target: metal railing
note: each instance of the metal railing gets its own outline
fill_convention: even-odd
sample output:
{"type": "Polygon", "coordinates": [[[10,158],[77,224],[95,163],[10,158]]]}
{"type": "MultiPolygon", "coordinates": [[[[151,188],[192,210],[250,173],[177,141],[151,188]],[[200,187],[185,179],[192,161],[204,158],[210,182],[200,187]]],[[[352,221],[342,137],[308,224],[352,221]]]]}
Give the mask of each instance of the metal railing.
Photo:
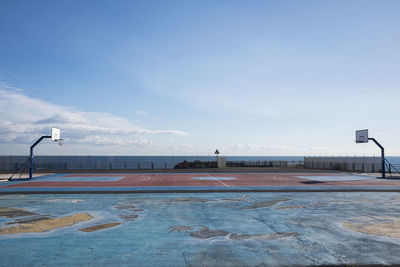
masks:
{"type": "Polygon", "coordinates": [[[386,171],[390,176],[394,173],[400,174],[400,164],[394,164],[390,163],[386,158],[385,160],[385,165],[386,171]]]}
{"type": "MultiPolygon", "coordinates": [[[[34,171],[66,171],[71,170],[75,171],[80,170],[84,171],[87,170],[135,170],[158,169],[170,169],[174,166],[172,166],[166,162],[131,162],[125,161],[127,162],[59,162],[37,163],[34,164],[34,171]]],[[[23,163],[14,163],[10,164],[3,164],[1,171],[13,172],[21,167],[23,163]]]]}
{"type": "MultiPolygon", "coordinates": [[[[85,161],[77,162],[40,162],[34,163],[34,171],[44,171],[48,172],[55,171],[76,171],[107,170],[140,170],[173,169],[177,163],[171,162],[146,162],[138,161],[134,162],[128,161],[119,162],[111,161],[101,161],[89,162],[85,161]]],[[[302,166],[304,162],[302,161],[226,161],[227,167],[293,167],[302,166]]],[[[2,164],[0,167],[0,171],[12,173],[17,170],[20,169],[24,162],[14,163],[2,164]]]]}
{"type": "Polygon", "coordinates": [[[226,166],[229,167],[290,167],[303,166],[304,162],[302,161],[226,161],[226,166]]]}
{"type": "Polygon", "coordinates": [[[340,171],[338,170],[357,172],[365,172],[369,173],[380,172],[381,170],[381,164],[375,163],[362,163],[358,162],[356,163],[343,161],[345,162],[306,162],[304,165],[305,168],[312,169],[318,169],[335,170],[340,171]]]}

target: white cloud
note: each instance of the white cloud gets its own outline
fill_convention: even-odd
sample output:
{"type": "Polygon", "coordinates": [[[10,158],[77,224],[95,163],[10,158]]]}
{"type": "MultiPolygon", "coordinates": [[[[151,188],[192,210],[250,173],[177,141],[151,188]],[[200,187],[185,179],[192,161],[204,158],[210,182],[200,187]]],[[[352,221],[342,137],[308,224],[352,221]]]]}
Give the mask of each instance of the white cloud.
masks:
{"type": "Polygon", "coordinates": [[[52,104],[42,100],[31,98],[25,95],[20,90],[12,88],[0,83],[0,144],[26,144],[30,143],[39,136],[49,134],[51,127],[59,127],[62,131],[62,137],[71,144],[79,144],[83,143],[95,145],[118,145],[141,146],[151,145],[152,141],[142,138],[143,135],[149,136],[172,135],[180,136],[187,135],[187,132],[176,130],[158,130],[146,129],[133,123],[127,119],[106,113],[98,112],[86,112],[67,107],[52,104]]]}
{"type": "Polygon", "coordinates": [[[144,111],[139,110],[135,112],[136,114],[144,116],[149,116],[149,113],[148,113],[144,111]]]}
{"type": "Polygon", "coordinates": [[[293,153],[297,149],[284,146],[271,145],[265,144],[251,144],[253,143],[245,144],[240,144],[240,143],[235,145],[229,146],[223,148],[223,151],[229,154],[240,154],[240,155],[249,153],[255,155],[260,153],[263,155],[268,154],[275,155],[282,154],[282,153],[286,155],[293,153]]]}
{"type": "Polygon", "coordinates": [[[116,137],[116,138],[107,137],[95,135],[91,136],[77,140],[78,143],[87,144],[87,143],[91,144],[102,145],[110,145],[131,146],[135,146],[146,147],[153,144],[154,143],[150,140],[149,140],[142,138],[137,139],[125,138],[116,137]]]}

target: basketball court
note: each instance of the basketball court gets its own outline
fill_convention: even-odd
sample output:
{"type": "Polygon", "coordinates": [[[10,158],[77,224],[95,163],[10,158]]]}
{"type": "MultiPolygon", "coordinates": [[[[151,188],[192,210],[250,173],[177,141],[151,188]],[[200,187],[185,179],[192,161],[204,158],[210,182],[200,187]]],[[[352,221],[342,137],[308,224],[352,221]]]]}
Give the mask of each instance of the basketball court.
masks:
{"type": "MultiPolygon", "coordinates": [[[[97,266],[109,265],[150,266],[279,266],[399,264],[400,228],[400,179],[379,179],[370,175],[334,172],[303,172],[296,173],[205,173],[87,173],[51,174],[31,179],[0,182],[0,266],[50,265],[97,266]]],[[[26,163],[33,178],[33,145],[30,158],[26,163]]],[[[60,142],[59,136],[44,136],[60,142]]]]}
{"type": "Polygon", "coordinates": [[[0,184],[0,194],[15,193],[111,193],[140,193],[163,192],[246,192],[313,191],[387,191],[400,192],[400,180],[394,179],[379,179],[371,176],[346,173],[154,173],[120,174],[100,173],[96,174],[62,174],[48,175],[24,181],[4,182],[0,184]]]}

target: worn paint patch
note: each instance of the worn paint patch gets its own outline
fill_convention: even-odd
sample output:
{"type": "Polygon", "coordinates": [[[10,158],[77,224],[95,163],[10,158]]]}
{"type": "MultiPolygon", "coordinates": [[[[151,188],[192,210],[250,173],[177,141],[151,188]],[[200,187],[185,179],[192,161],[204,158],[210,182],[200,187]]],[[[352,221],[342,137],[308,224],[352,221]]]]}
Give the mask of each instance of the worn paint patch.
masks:
{"type": "Polygon", "coordinates": [[[133,205],[118,205],[113,207],[120,210],[126,210],[136,212],[142,212],[143,210],[144,209],[140,209],[133,205]]]}
{"type": "Polygon", "coordinates": [[[377,201],[376,200],[368,199],[356,199],[355,201],[362,203],[364,202],[365,203],[376,203],[377,201]]]}
{"type": "Polygon", "coordinates": [[[201,229],[197,231],[190,233],[191,236],[197,238],[204,239],[221,236],[226,236],[230,233],[222,230],[214,230],[210,229],[207,227],[201,227],[201,229]]]}
{"type": "Polygon", "coordinates": [[[0,207],[0,216],[10,218],[26,216],[38,215],[37,213],[28,211],[23,209],[19,209],[6,207],[0,207]]]}
{"type": "Polygon", "coordinates": [[[109,223],[97,225],[85,228],[80,228],[79,231],[90,232],[96,231],[113,227],[117,226],[121,224],[121,222],[115,222],[113,223],[109,223]]]}
{"type": "Polygon", "coordinates": [[[277,232],[279,233],[267,234],[254,235],[242,234],[231,234],[229,235],[229,239],[238,241],[249,240],[253,240],[251,239],[258,240],[274,240],[278,239],[291,237],[295,237],[299,235],[297,232],[277,232]]]}
{"type": "Polygon", "coordinates": [[[21,198],[25,198],[28,196],[24,195],[15,195],[11,196],[0,196],[0,199],[10,199],[21,198]]]}
{"type": "MultiPolygon", "coordinates": [[[[273,240],[292,237],[296,237],[300,234],[296,232],[280,232],[269,234],[257,234],[253,235],[240,233],[230,233],[226,231],[222,230],[214,230],[207,227],[201,227],[201,229],[197,231],[189,233],[191,236],[197,238],[202,239],[206,239],[216,237],[223,237],[227,236],[231,240],[237,241],[252,240],[273,240]]],[[[191,229],[193,227],[187,226],[173,226],[169,228],[172,233],[175,229],[179,232],[182,230],[186,231],[191,229]]]]}
{"type": "Polygon", "coordinates": [[[141,212],[145,210],[142,209],[136,208],[128,210],[130,211],[137,212],[141,212]]]}
{"type": "Polygon", "coordinates": [[[328,203],[324,202],[316,202],[311,205],[312,206],[318,206],[323,207],[324,206],[328,206],[328,203]]]}
{"type": "Polygon", "coordinates": [[[122,210],[131,209],[133,209],[137,207],[133,205],[117,205],[115,206],[114,207],[114,208],[122,210]]]}
{"type": "Polygon", "coordinates": [[[296,205],[292,206],[284,206],[276,207],[276,209],[284,210],[285,209],[298,209],[307,208],[304,206],[299,205],[296,205]]]}
{"type": "Polygon", "coordinates": [[[170,226],[169,229],[169,233],[176,231],[179,232],[186,232],[193,229],[194,228],[190,226],[178,225],[173,225],[175,226],[170,226]]]}
{"type": "Polygon", "coordinates": [[[139,217],[139,215],[135,214],[119,214],[118,216],[122,219],[126,221],[132,221],[139,217]]]}
{"type": "Polygon", "coordinates": [[[86,200],[78,199],[48,199],[50,200],[46,200],[46,202],[55,203],[71,203],[76,204],[80,202],[84,202],[86,200]]]}
{"type": "Polygon", "coordinates": [[[22,224],[36,222],[38,221],[51,219],[50,217],[44,216],[34,216],[36,217],[31,217],[27,219],[18,219],[12,222],[5,223],[7,224],[5,225],[18,224],[22,224]]]}
{"type": "Polygon", "coordinates": [[[228,199],[221,199],[221,201],[232,202],[239,202],[248,200],[250,198],[247,196],[242,196],[240,197],[228,199]]]}
{"type": "Polygon", "coordinates": [[[206,199],[191,197],[182,197],[180,198],[176,198],[165,200],[162,202],[169,203],[186,202],[192,203],[193,202],[207,202],[210,200],[206,199]]]}
{"type": "Polygon", "coordinates": [[[64,217],[56,218],[45,220],[38,221],[30,223],[20,224],[20,225],[8,228],[4,228],[0,229],[0,234],[7,234],[30,233],[35,233],[44,232],[64,227],[70,226],[79,222],[87,221],[93,218],[92,216],[87,213],[80,213],[64,217]]]}
{"type": "Polygon", "coordinates": [[[349,201],[339,200],[333,200],[335,201],[331,201],[331,203],[338,204],[350,204],[353,202],[349,201]]]}
{"type": "Polygon", "coordinates": [[[357,222],[343,222],[342,225],[347,229],[361,233],[381,236],[393,238],[400,238],[400,218],[392,217],[377,218],[379,219],[372,218],[373,221],[365,221],[365,219],[361,220],[357,222]]]}
{"type": "Polygon", "coordinates": [[[139,200],[131,201],[126,201],[127,204],[123,204],[114,206],[114,208],[122,210],[126,209],[127,210],[138,212],[143,211],[142,209],[137,208],[133,205],[129,204],[131,203],[138,204],[145,204],[166,203],[199,203],[214,202],[212,203],[219,202],[239,202],[246,201],[250,199],[248,196],[241,196],[239,197],[230,198],[212,199],[208,199],[192,197],[185,197],[173,198],[160,201],[137,201],[139,200]]]}
{"type": "Polygon", "coordinates": [[[279,199],[269,200],[265,201],[257,202],[247,207],[242,209],[243,210],[248,210],[262,208],[273,206],[278,203],[283,202],[291,200],[287,198],[281,198],[279,199]]]}

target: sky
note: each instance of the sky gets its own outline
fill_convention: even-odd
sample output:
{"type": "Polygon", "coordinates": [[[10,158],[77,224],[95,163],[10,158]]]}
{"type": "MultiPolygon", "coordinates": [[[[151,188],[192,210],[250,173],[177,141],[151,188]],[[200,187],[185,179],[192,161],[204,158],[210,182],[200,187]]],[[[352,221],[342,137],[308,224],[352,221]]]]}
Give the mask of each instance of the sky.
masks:
{"type": "Polygon", "coordinates": [[[365,129],[384,146],[387,155],[400,156],[400,15],[400,1],[381,0],[291,1],[182,0],[152,1],[88,1],[42,1],[0,0],[0,155],[28,155],[30,145],[42,135],[49,135],[52,127],[60,127],[64,145],[60,147],[46,139],[35,149],[39,155],[212,155],[217,147],[222,155],[282,156],[381,155],[374,143],[355,144],[355,130],[365,129]]]}

